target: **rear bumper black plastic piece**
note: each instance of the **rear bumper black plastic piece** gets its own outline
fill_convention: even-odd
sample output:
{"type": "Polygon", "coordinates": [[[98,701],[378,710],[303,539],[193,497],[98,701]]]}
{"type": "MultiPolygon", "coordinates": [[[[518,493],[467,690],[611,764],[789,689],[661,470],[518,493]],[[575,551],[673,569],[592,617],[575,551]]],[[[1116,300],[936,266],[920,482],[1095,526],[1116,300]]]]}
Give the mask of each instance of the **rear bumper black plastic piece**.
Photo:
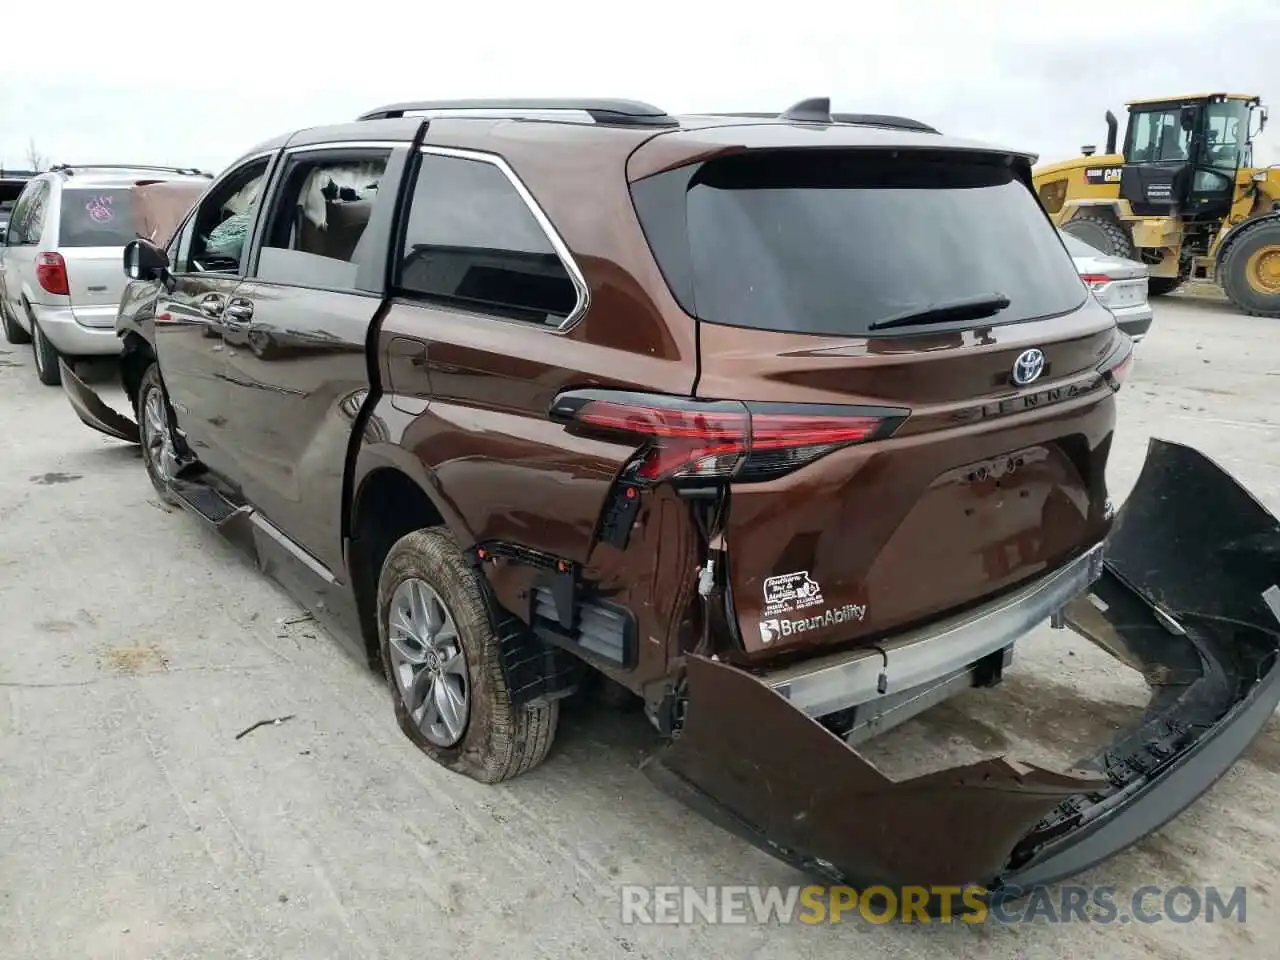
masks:
{"type": "Polygon", "coordinates": [[[115,411],[104,403],[95,392],[76,375],[66,361],[60,357],[61,381],[65,392],[79,419],[88,426],[109,436],[131,443],[140,443],[139,429],[137,423],[115,411]]]}

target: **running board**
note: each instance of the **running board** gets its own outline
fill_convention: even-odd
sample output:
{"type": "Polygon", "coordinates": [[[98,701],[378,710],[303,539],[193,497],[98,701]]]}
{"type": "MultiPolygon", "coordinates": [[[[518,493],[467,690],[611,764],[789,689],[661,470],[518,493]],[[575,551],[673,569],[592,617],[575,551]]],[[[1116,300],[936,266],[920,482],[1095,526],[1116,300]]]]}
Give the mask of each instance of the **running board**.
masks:
{"type": "Polygon", "coordinates": [[[236,545],[245,549],[261,563],[262,554],[255,533],[265,537],[327,585],[334,585],[337,581],[330,570],[249,505],[237,505],[213,488],[203,483],[178,479],[170,482],[169,487],[185,507],[218,533],[236,545]]]}
{"type": "Polygon", "coordinates": [[[169,488],[185,508],[235,545],[256,555],[250,518],[254,511],[249,505],[236,505],[214,489],[203,483],[176,479],[169,482],[169,488]]]}

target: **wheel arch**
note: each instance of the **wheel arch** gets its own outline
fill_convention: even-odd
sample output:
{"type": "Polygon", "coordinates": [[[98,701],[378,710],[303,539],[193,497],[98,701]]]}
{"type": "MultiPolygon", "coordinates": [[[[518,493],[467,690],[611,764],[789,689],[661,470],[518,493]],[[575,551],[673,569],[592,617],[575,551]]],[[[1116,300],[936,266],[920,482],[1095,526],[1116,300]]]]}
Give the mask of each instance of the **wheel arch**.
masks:
{"type": "Polygon", "coordinates": [[[1062,228],[1072,220],[1085,213],[1091,214],[1099,212],[1109,214],[1118,225],[1123,225],[1124,212],[1120,201],[1111,199],[1086,199],[1068,199],[1063,205],[1059,214],[1058,225],[1062,228]]]}
{"type": "Polygon", "coordinates": [[[157,361],[154,349],[150,343],[137,332],[130,330],[124,334],[120,365],[121,381],[129,399],[131,408],[136,409],[139,389],[143,375],[150,364],[157,361]]]}
{"type": "Polygon", "coordinates": [[[376,611],[377,583],[383,562],[397,540],[409,532],[427,527],[445,526],[463,548],[471,545],[473,538],[459,517],[431,482],[424,465],[404,449],[393,445],[380,444],[361,448],[351,484],[350,507],[346,512],[346,563],[358,614],[363,642],[372,664],[379,663],[379,642],[376,611]]]}
{"type": "Polygon", "coordinates": [[[1246,220],[1232,228],[1219,242],[1215,256],[1215,273],[1221,270],[1227,255],[1236,242],[1243,236],[1256,227],[1263,224],[1280,222],[1280,211],[1271,211],[1246,220]]]}

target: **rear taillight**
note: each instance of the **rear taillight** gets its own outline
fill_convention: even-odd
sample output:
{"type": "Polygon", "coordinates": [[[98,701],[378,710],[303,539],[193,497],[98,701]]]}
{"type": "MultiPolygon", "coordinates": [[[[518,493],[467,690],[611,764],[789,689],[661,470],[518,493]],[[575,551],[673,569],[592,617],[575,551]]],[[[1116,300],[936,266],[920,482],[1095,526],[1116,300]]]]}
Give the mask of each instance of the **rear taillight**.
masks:
{"type": "Polygon", "coordinates": [[[1134,355],[1133,342],[1129,337],[1125,335],[1123,344],[1107,358],[1098,368],[1104,379],[1113,391],[1119,391],[1132,371],[1134,355]]]}
{"type": "Polygon", "coordinates": [[[1082,281],[1091,288],[1099,286],[1111,282],[1112,278],[1106,275],[1094,274],[1080,274],[1082,281]]]}
{"type": "Polygon", "coordinates": [[[707,400],[610,391],[582,390],[562,394],[551,407],[550,418],[579,432],[632,442],[639,448],[624,470],[628,479],[647,485],[670,480],[721,479],[756,483],[782,476],[842,447],[889,437],[909,413],[903,409],[707,400]]]}
{"type": "Polygon", "coordinates": [[[36,260],[36,277],[39,284],[47,293],[58,295],[69,296],[69,285],[65,262],[62,256],[57,252],[39,254],[36,260]]]}

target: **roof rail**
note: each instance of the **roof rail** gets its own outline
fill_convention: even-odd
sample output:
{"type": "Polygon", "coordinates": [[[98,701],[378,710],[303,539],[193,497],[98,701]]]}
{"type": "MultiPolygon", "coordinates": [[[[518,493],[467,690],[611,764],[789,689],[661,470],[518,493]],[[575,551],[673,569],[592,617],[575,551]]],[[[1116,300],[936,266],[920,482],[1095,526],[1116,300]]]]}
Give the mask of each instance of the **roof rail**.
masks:
{"type": "Polygon", "coordinates": [[[739,112],[710,114],[716,116],[787,120],[791,121],[876,126],[938,134],[937,129],[912,118],[880,114],[830,113],[828,98],[814,98],[797,103],[780,114],[761,112],[739,112]]]}
{"type": "Polygon", "coordinates": [[[592,98],[567,99],[551,98],[512,98],[508,99],[470,99],[404,102],[383,106],[360,115],[358,121],[403,117],[407,114],[431,114],[509,119],[566,119],[558,114],[573,113],[585,114],[593,123],[616,126],[667,127],[678,126],[678,121],[656,106],[639,101],[592,98]]]}
{"type": "Polygon", "coordinates": [[[75,174],[77,170],[112,170],[162,172],[174,173],[182,175],[199,176],[212,178],[212,173],[193,167],[175,167],[140,164],[111,164],[107,163],[75,164],[64,164],[54,164],[49,168],[49,172],[59,172],[71,176],[75,174]]]}

